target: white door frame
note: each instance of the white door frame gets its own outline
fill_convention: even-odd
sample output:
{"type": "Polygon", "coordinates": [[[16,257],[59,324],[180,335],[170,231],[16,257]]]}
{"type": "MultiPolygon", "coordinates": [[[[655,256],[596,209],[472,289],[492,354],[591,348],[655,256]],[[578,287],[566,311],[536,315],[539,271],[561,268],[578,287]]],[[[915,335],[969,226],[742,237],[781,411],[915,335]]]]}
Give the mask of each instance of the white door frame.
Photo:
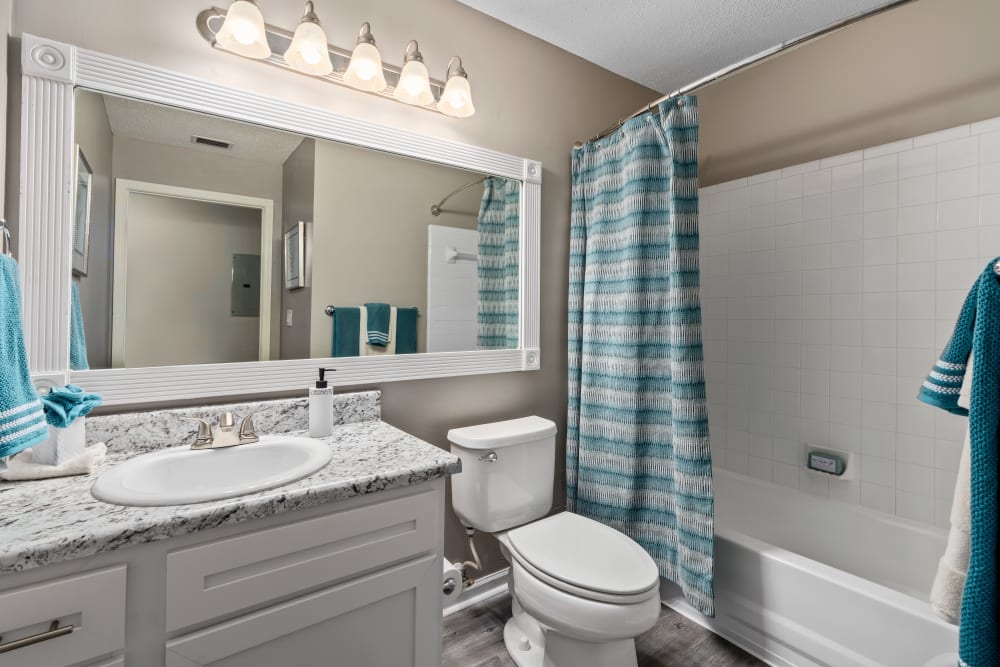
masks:
{"type": "MultiPolygon", "coordinates": [[[[274,242],[274,200],[254,197],[117,178],[115,184],[114,271],[127,266],[128,216],[128,204],[131,194],[143,194],[258,209],[261,215],[261,276],[259,328],[259,361],[270,360],[272,269],[272,250],[274,242]]],[[[114,280],[112,296],[112,325],[111,368],[125,368],[126,312],[126,280],[114,280]]]]}

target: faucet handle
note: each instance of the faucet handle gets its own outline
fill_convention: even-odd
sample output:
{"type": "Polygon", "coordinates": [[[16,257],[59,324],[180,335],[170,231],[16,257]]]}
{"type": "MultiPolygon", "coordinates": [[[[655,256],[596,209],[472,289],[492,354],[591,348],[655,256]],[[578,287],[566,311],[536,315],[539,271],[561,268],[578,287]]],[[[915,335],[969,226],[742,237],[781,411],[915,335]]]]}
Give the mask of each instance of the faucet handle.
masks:
{"type": "Polygon", "coordinates": [[[235,420],[234,415],[230,412],[226,411],[221,414],[218,419],[218,427],[223,430],[228,430],[232,429],[235,425],[235,420]]]}
{"type": "Polygon", "coordinates": [[[256,432],[253,420],[253,416],[267,410],[267,408],[261,408],[250,413],[243,417],[240,423],[238,434],[239,439],[241,444],[253,443],[259,441],[259,437],[256,432]]]}
{"type": "Polygon", "coordinates": [[[206,420],[195,417],[185,417],[181,416],[180,419],[190,421],[198,422],[198,428],[196,438],[192,448],[199,449],[197,448],[211,447],[213,443],[213,438],[211,426],[206,420]]]}

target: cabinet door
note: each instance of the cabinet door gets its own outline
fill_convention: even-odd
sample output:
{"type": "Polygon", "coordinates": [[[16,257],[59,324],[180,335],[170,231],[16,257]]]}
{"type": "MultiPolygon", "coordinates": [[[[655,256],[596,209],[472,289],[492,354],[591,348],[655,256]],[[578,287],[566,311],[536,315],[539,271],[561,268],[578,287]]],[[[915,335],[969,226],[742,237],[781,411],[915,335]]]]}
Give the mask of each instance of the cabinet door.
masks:
{"type": "Polygon", "coordinates": [[[441,664],[440,557],[432,554],[172,640],[166,645],[166,667],[336,667],[424,667],[441,664]]]}

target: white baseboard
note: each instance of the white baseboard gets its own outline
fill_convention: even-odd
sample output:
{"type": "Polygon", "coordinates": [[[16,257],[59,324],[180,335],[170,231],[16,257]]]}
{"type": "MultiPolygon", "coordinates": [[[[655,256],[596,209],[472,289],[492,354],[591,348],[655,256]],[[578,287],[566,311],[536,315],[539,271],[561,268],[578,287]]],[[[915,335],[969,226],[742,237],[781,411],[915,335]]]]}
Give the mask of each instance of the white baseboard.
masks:
{"type": "Polygon", "coordinates": [[[455,602],[443,609],[443,615],[447,616],[490,598],[506,592],[509,568],[505,568],[499,571],[486,575],[478,579],[461,593],[455,602]]]}

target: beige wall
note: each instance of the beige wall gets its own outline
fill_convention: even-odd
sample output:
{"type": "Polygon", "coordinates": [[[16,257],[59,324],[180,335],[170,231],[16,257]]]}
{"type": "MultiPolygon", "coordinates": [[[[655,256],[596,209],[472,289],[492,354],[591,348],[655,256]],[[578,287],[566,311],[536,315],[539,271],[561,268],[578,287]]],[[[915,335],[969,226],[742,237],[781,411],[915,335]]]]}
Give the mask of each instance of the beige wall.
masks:
{"type": "MultiPolygon", "coordinates": [[[[451,191],[480,177],[477,173],[330,142],[316,142],[316,190],[313,235],[314,262],[313,267],[311,357],[321,357],[330,355],[332,339],[332,318],[323,315],[325,305],[353,306],[369,302],[382,302],[397,306],[417,306],[422,314],[418,321],[418,352],[426,351],[428,244],[427,225],[441,224],[472,229],[476,228],[476,216],[447,213],[435,218],[429,208],[451,191]]],[[[449,200],[447,208],[477,210],[479,206],[469,207],[465,200],[474,195],[475,188],[470,188],[461,199],[449,200]]]]}
{"type": "MultiPolygon", "coordinates": [[[[283,164],[282,208],[283,232],[300,222],[312,223],[314,214],[315,172],[315,140],[307,139],[301,142],[283,164]]],[[[282,281],[281,295],[280,340],[280,359],[308,358],[310,354],[309,344],[312,314],[312,286],[292,290],[285,289],[282,281]],[[288,310],[292,311],[292,326],[287,326],[286,318],[288,310]]],[[[311,243],[307,243],[307,253],[311,248],[311,243]]]]}
{"type": "MultiPolygon", "coordinates": [[[[0,0],[0,37],[4,41],[0,49],[0,91],[6,91],[8,78],[8,37],[11,31],[13,16],[13,0],[0,0]]],[[[7,96],[0,94],[0,158],[6,154],[7,144],[7,96]]],[[[12,216],[5,212],[5,186],[6,165],[4,161],[0,166],[0,216],[7,218],[12,216]]]]}
{"type": "MultiPolygon", "coordinates": [[[[272,200],[274,215],[274,236],[272,250],[272,294],[277,295],[281,287],[282,189],[282,165],[231,158],[225,155],[216,155],[209,152],[115,136],[113,165],[114,177],[168,185],[263,198],[272,200]]],[[[271,320],[271,356],[276,359],[279,353],[280,299],[272,297],[271,320]]]]}
{"type": "MultiPolygon", "coordinates": [[[[435,77],[443,76],[449,57],[461,53],[474,90],[477,114],[469,119],[452,119],[211,50],[196,31],[195,16],[211,4],[200,0],[142,3],[142,20],[136,20],[134,0],[104,0],[98,5],[73,0],[15,0],[15,34],[25,31],[257,92],[431,135],[475,144],[543,161],[541,264],[541,371],[383,384],[383,418],[408,432],[444,448],[448,428],[532,414],[554,419],[564,433],[566,409],[566,328],[570,175],[570,149],[574,141],[584,139],[654,97],[654,93],[450,0],[343,0],[318,6],[332,42],[350,46],[362,21],[370,20],[387,61],[398,63],[406,41],[418,35],[426,64],[435,77]]],[[[288,27],[296,25],[303,9],[301,0],[267,0],[263,9],[269,22],[288,27]]],[[[453,560],[464,556],[464,534],[449,511],[446,552],[453,560]]],[[[479,538],[489,570],[499,566],[500,558],[490,538],[479,538]]],[[[559,448],[558,498],[564,497],[563,452],[559,448]]]]}
{"type": "Polygon", "coordinates": [[[797,49],[699,91],[700,137],[700,181],[703,186],[1000,115],[1000,3],[995,0],[920,0],[855,25],[797,49]]]}
{"type": "Polygon", "coordinates": [[[133,367],[248,361],[258,360],[259,317],[233,317],[231,313],[232,254],[260,255],[260,210],[249,208],[145,194],[132,194],[129,199],[127,229],[128,256],[126,269],[117,273],[126,283],[126,307],[125,366],[133,367]]]}
{"type": "Polygon", "coordinates": [[[88,275],[79,278],[81,307],[86,338],[89,365],[93,368],[106,368],[110,366],[110,344],[113,237],[114,232],[112,171],[113,137],[102,96],[82,91],[76,96],[75,123],[76,140],[93,172],[91,188],[90,229],[88,275]]]}

